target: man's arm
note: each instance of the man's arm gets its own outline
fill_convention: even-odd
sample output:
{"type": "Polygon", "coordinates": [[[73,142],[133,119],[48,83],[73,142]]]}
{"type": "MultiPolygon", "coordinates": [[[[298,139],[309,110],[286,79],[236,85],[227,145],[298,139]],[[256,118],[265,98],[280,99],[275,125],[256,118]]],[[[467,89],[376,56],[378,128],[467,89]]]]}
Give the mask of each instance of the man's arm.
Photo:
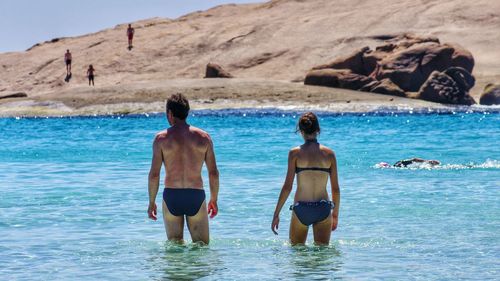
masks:
{"type": "Polygon", "coordinates": [[[211,218],[216,217],[218,210],[217,202],[218,198],[219,186],[219,172],[217,168],[215,154],[212,141],[210,137],[208,137],[209,142],[207,151],[205,157],[205,161],[207,168],[209,177],[210,195],[210,199],[208,205],[208,212],[211,218]]]}
{"type": "Polygon", "coordinates": [[[338,224],[338,220],[340,204],[340,190],[338,181],[337,164],[336,157],[334,153],[332,153],[330,175],[331,184],[332,200],[333,201],[335,205],[332,214],[332,231],[336,229],[338,224]]]}
{"type": "Polygon", "coordinates": [[[281,190],[277,204],[275,210],[271,227],[273,233],[277,235],[277,231],[279,226],[279,215],[281,210],[293,188],[293,182],[295,177],[296,163],[293,150],[290,150],[288,158],[288,165],[286,178],[281,190]]]}
{"type": "Polygon", "coordinates": [[[159,142],[161,137],[157,135],[153,143],[153,153],[151,166],[148,178],[148,187],[149,199],[148,216],[149,218],[155,220],[157,219],[157,207],[155,202],[159,187],[159,182],[161,167],[163,160],[161,149],[159,142]]]}

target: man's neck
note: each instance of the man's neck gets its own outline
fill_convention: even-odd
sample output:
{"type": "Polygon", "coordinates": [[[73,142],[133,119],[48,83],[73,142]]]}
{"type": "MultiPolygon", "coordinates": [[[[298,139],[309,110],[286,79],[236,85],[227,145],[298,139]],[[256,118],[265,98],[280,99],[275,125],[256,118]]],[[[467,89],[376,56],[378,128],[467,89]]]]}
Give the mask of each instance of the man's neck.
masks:
{"type": "Polygon", "coordinates": [[[182,127],[189,126],[185,120],[183,120],[175,119],[173,125],[172,123],[172,127],[182,127]]]}

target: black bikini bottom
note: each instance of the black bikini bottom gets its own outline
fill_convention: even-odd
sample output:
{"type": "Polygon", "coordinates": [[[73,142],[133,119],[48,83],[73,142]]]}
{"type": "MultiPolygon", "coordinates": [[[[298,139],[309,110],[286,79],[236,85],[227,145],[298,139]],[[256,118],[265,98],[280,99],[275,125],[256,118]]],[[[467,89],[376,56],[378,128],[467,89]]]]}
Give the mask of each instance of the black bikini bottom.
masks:
{"type": "Polygon", "coordinates": [[[330,214],[334,206],[333,202],[325,200],[314,202],[306,202],[300,201],[295,203],[294,205],[290,206],[290,210],[293,210],[301,223],[307,226],[320,222],[326,219],[330,214]]]}

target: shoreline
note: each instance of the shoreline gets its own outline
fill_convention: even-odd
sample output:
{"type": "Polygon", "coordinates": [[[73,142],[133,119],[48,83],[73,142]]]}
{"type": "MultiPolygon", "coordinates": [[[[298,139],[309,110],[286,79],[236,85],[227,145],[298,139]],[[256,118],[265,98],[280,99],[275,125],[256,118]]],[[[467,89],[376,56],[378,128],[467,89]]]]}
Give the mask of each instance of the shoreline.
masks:
{"type": "MultiPolygon", "coordinates": [[[[191,116],[198,115],[219,115],[223,114],[234,115],[264,115],[297,114],[307,111],[312,111],[319,115],[352,116],[378,116],[419,115],[476,114],[500,114],[500,106],[464,106],[420,107],[412,107],[408,105],[398,105],[392,106],[369,104],[359,104],[351,106],[344,106],[325,108],[314,107],[282,106],[278,105],[261,107],[244,106],[234,107],[215,106],[211,107],[194,107],[191,111],[191,116]]],[[[91,110],[60,111],[56,109],[39,109],[39,107],[33,107],[28,110],[21,108],[15,112],[8,112],[0,111],[0,119],[18,118],[51,118],[106,117],[119,116],[123,117],[150,116],[156,116],[165,115],[164,110],[143,110],[148,107],[151,108],[152,104],[114,104],[110,105],[94,105],[91,110]]],[[[160,107],[164,107],[163,102],[160,107]]]]}
{"type": "Polygon", "coordinates": [[[495,113],[500,112],[500,106],[486,106],[478,105],[468,106],[448,105],[408,98],[342,89],[306,85],[280,80],[250,79],[174,79],[158,82],[138,82],[121,85],[96,87],[76,87],[60,91],[35,94],[26,98],[12,98],[0,100],[0,117],[41,117],[147,114],[162,113],[165,109],[165,101],[172,93],[184,93],[190,101],[192,110],[196,111],[203,110],[258,110],[303,111],[307,110],[330,113],[343,113],[348,114],[404,112],[414,113],[490,112],[495,113]]]}

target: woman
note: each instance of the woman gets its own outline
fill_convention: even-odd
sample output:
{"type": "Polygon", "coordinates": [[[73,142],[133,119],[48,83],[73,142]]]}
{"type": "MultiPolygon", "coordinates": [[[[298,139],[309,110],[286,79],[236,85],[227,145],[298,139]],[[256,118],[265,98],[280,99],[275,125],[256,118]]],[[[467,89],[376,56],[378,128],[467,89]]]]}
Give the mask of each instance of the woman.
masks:
{"type": "Polygon", "coordinates": [[[340,192],[338,183],[336,159],[334,152],[329,148],[318,143],[317,138],[320,132],[318,118],[314,113],[308,112],[301,116],[297,126],[305,142],[301,146],[290,149],[288,160],[288,169],[285,181],[278,200],[271,227],[276,235],[279,224],[279,214],[289,195],[292,190],[295,174],[297,174],[297,189],[295,194],[294,203],[289,209],[293,210],[291,221],[289,236],[292,245],[304,244],[307,238],[309,224],[313,226],[314,242],[318,245],[328,245],[332,231],[337,228],[340,202],[340,192]],[[332,194],[332,201],[328,200],[328,193],[326,188],[328,177],[330,179],[332,194]]]}
{"type": "Polygon", "coordinates": [[[94,86],[94,73],[95,69],[94,69],[92,64],[90,65],[89,66],[89,67],[87,71],[87,75],[89,82],[89,86],[90,86],[92,82],[92,86],[94,86]]]}

